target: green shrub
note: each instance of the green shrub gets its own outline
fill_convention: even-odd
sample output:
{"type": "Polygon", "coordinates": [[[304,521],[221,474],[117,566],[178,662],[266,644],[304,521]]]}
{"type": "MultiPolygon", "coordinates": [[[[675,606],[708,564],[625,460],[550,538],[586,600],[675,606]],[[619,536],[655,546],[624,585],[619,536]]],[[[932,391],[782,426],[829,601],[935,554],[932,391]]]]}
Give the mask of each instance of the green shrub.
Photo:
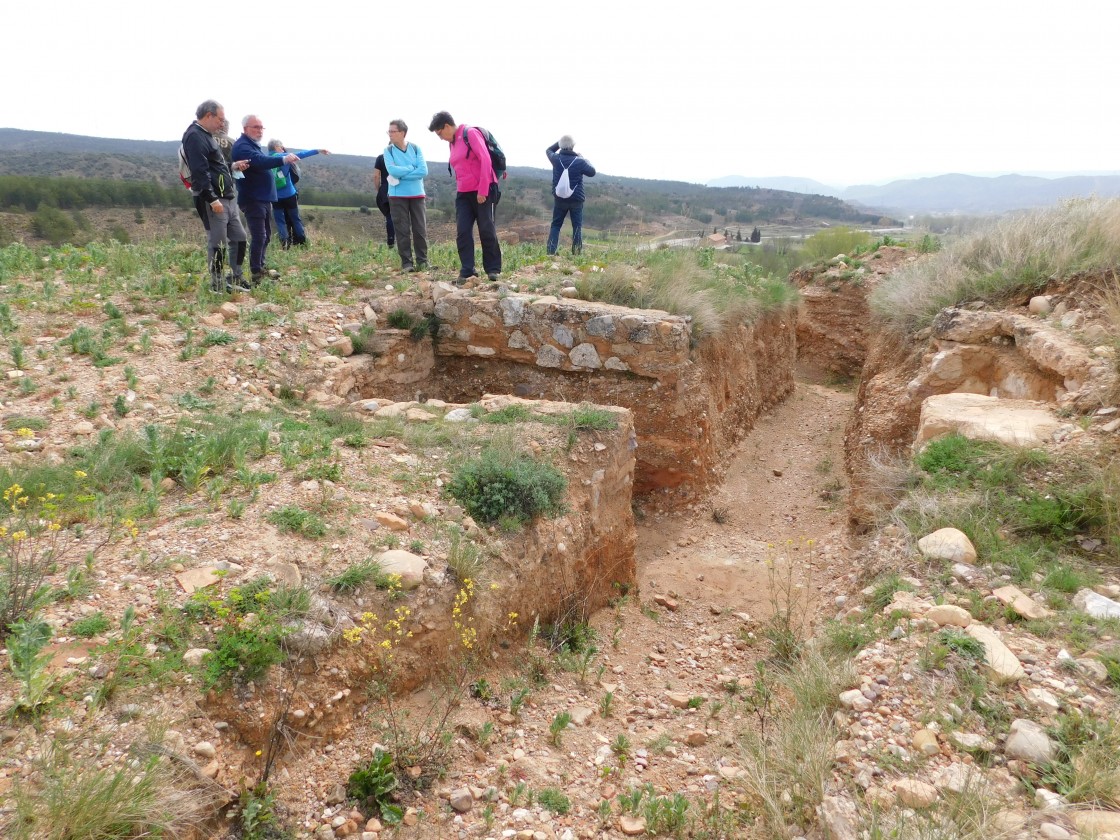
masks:
{"type": "Polygon", "coordinates": [[[871,245],[871,236],[866,232],[842,226],[823,230],[807,238],[803,244],[803,252],[811,260],[828,260],[841,254],[850,255],[866,249],[871,245]]]}
{"type": "Polygon", "coordinates": [[[389,313],[386,317],[386,322],[389,327],[396,329],[411,330],[417,321],[406,309],[400,308],[389,313]]]}
{"type": "Polygon", "coordinates": [[[306,589],[274,588],[269,577],[258,577],[240,586],[232,587],[224,596],[203,589],[195,592],[183,607],[183,618],[209,629],[203,643],[212,650],[202,659],[203,681],[205,688],[231,684],[234,680],[255,681],[263,677],[270,667],[284,660],[283,639],[296,629],[298,620],[310,610],[310,596],[306,589]],[[251,622],[246,619],[251,615],[255,618],[251,622]]]}
{"type": "Polygon", "coordinates": [[[90,638],[101,634],[108,630],[110,626],[109,619],[101,612],[99,611],[91,615],[78,620],[71,625],[71,629],[74,635],[85,638],[90,638]]]}
{"type": "Polygon", "coordinates": [[[456,471],[448,486],[449,495],[460,501],[475,520],[488,524],[496,523],[504,517],[510,517],[522,523],[530,521],[538,515],[551,516],[559,515],[564,509],[563,500],[567,490],[567,479],[553,466],[521,453],[501,452],[494,448],[487,448],[480,457],[468,461],[456,471]]]}
{"type": "Polygon", "coordinates": [[[571,810],[571,803],[568,797],[562,793],[559,789],[553,788],[545,788],[537,793],[537,802],[549,811],[558,815],[566,815],[571,810]]]}
{"type": "Polygon", "coordinates": [[[373,582],[377,585],[381,585],[381,581],[386,577],[379,563],[373,560],[367,559],[351,565],[341,573],[327,579],[326,583],[337,592],[351,592],[359,589],[368,583],[373,582]]]}
{"type": "Polygon", "coordinates": [[[350,775],[347,785],[347,794],[361,805],[376,807],[382,820],[387,824],[394,825],[399,823],[403,815],[402,809],[392,801],[391,797],[398,784],[393,768],[393,756],[376,747],[369,763],[357,769],[350,775]]]}
{"type": "Polygon", "coordinates": [[[32,229],[36,235],[47,240],[53,245],[59,245],[72,241],[78,230],[77,226],[72,218],[57,208],[42,203],[32,218],[32,229]]]}
{"type": "Polygon", "coordinates": [[[492,424],[496,424],[500,425],[526,422],[532,419],[532,412],[528,407],[522,404],[511,404],[500,409],[490,412],[483,417],[484,422],[492,424]]]}
{"type": "Polygon", "coordinates": [[[282,532],[296,533],[302,536],[312,539],[324,536],[328,530],[326,523],[318,516],[297,506],[288,505],[269,514],[266,519],[273,524],[282,532]]]}
{"type": "Polygon", "coordinates": [[[375,326],[370,323],[364,323],[359,329],[357,333],[349,332],[347,334],[351,340],[352,347],[355,353],[362,354],[373,355],[376,349],[375,340],[375,326]]]}

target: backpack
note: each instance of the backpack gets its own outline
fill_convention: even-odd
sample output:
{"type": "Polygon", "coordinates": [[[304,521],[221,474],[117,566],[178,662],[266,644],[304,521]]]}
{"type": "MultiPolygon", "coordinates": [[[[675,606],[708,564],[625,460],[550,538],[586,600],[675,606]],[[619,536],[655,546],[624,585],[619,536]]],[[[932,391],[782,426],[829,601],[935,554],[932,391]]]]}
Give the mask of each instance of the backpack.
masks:
{"type": "Polygon", "coordinates": [[[191,173],[190,167],[185,154],[185,150],[182,143],[178,150],[178,174],[182,183],[186,189],[191,190],[192,188],[190,179],[191,173]]]}
{"type": "MultiPolygon", "coordinates": [[[[499,143],[490,131],[478,126],[473,126],[484,136],[493,169],[499,180],[505,179],[507,166],[506,156],[499,143]]],[[[462,129],[462,138],[466,146],[466,156],[469,157],[471,150],[468,134],[468,126],[464,125],[462,129]]],[[[448,167],[449,175],[451,172],[450,162],[448,167]]]]}
{"type": "Polygon", "coordinates": [[[574,191],[570,184],[568,171],[575,157],[569,163],[567,167],[562,167],[562,172],[554,189],[554,194],[561,199],[565,199],[569,198],[573,195],[574,191]]]}

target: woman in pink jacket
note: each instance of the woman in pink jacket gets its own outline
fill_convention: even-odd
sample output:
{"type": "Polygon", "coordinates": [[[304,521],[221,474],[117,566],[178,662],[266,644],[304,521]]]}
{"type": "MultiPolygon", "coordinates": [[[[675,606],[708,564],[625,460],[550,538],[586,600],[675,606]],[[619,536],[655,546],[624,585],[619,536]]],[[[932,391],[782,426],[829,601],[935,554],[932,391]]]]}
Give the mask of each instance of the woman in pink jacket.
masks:
{"type": "Polygon", "coordinates": [[[428,129],[450,144],[449,166],[454,170],[457,193],[456,197],[457,247],[461,265],[459,276],[460,281],[476,276],[473,228],[477,224],[482,252],[483,268],[489,280],[496,281],[501,271],[502,257],[495,226],[494,209],[498,199],[497,178],[490,159],[486,139],[476,127],[457,126],[449,112],[442,111],[435,114],[428,129]]]}

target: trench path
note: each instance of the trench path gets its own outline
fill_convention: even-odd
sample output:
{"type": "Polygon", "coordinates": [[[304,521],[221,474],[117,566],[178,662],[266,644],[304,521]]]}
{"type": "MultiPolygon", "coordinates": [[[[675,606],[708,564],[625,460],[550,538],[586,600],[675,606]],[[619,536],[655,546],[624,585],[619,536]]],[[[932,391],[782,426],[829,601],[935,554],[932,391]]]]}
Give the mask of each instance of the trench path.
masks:
{"type": "Polygon", "coordinates": [[[642,600],[673,592],[682,599],[758,617],[769,614],[771,572],[766,561],[771,558],[783,569],[786,558],[792,559],[813,598],[837,590],[836,577],[844,572],[850,550],[845,524],[846,481],[843,466],[843,431],[855,397],[851,393],[800,379],[792,395],[761,419],[738,446],[723,483],[709,499],[680,514],[651,517],[638,523],[637,564],[642,600]],[[713,520],[712,510],[726,511],[726,522],[722,525],[713,520]]]}

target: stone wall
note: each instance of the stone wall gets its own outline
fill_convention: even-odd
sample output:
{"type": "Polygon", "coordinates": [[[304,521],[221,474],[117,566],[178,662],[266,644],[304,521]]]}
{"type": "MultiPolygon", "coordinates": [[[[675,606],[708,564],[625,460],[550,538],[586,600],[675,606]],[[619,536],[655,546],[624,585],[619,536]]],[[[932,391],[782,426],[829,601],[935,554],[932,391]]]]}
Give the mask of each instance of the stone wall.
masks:
{"type": "Polygon", "coordinates": [[[433,312],[440,322],[432,361],[429,341],[389,340],[391,347],[376,361],[350,362],[360,396],[413,400],[417,394],[453,402],[473,402],[488,394],[509,394],[528,398],[625,406],[633,412],[638,442],[635,491],[644,494],[657,492],[673,503],[694,499],[719,480],[732,446],[751,428],[758,415],[792,391],[795,354],[794,312],[773,312],[751,325],[736,324],[694,345],[688,318],[652,310],[634,310],[601,303],[518,294],[501,297],[481,296],[436,287],[435,301],[412,298],[406,305],[381,302],[383,310],[412,307],[418,314],[433,312]]]}

